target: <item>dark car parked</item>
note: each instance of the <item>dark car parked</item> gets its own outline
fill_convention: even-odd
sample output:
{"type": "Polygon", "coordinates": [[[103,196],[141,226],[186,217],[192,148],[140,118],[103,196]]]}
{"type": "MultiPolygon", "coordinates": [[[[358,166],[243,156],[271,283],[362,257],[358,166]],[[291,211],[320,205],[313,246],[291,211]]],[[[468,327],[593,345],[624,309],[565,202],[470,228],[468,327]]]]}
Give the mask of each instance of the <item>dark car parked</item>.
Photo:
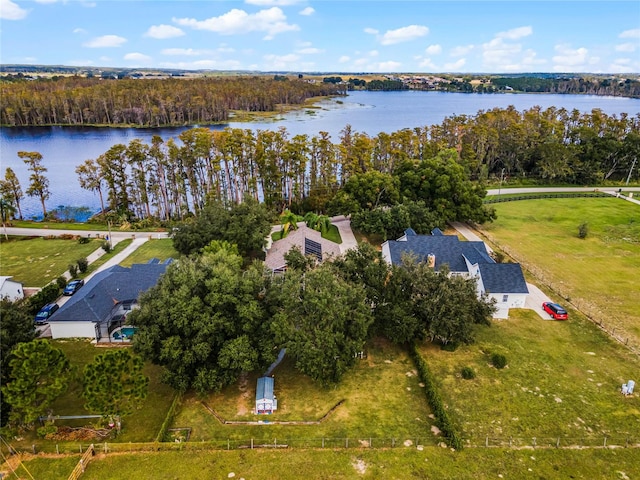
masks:
{"type": "Polygon", "coordinates": [[[567,320],[568,314],[566,310],[558,304],[550,302],[543,302],[542,307],[553,319],[558,320],[567,320]]]}
{"type": "Polygon", "coordinates": [[[59,305],[55,303],[49,303],[43,307],[36,315],[34,320],[35,324],[39,325],[46,324],[51,316],[59,309],[59,305]]]}
{"type": "Polygon", "coordinates": [[[63,292],[63,295],[71,296],[72,295],[84,285],[84,280],[79,279],[71,281],[67,284],[63,292]]]}

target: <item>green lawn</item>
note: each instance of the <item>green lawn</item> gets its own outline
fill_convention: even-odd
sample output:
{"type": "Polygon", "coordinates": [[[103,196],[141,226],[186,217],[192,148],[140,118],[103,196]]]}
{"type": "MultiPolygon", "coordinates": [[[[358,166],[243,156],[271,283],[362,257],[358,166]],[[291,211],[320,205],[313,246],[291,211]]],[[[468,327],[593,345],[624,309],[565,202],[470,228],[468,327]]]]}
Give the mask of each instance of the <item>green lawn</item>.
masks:
{"type": "Polygon", "coordinates": [[[470,439],[472,445],[484,444],[488,435],[493,443],[508,442],[509,437],[518,437],[518,443],[531,445],[532,438],[536,436],[538,445],[555,441],[561,436],[563,444],[580,444],[583,438],[587,444],[602,444],[604,434],[623,444],[627,435],[640,444],[640,396],[623,397],[620,392],[621,385],[637,375],[640,370],[640,360],[624,347],[614,342],[593,324],[575,312],[566,323],[543,320],[530,310],[511,310],[509,320],[494,321],[491,327],[481,327],[475,344],[458,348],[455,352],[446,352],[431,344],[421,346],[421,352],[440,383],[440,392],[456,424],[461,428],[463,438],[470,439]],[[508,366],[501,370],[494,368],[490,361],[490,353],[503,353],[508,359],[508,366]],[[463,380],[459,372],[466,366],[472,367],[478,375],[474,380],[463,380]]]}
{"type": "Polygon", "coordinates": [[[628,337],[630,343],[640,346],[640,206],[614,198],[579,198],[575,199],[556,199],[532,200],[495,204],[498,218],[495,222],[482,226],[482,232],[531,272],[541,284],[550,286],[566,303],[570,303],[593,318],[606,324],[609,330],[615,327],[623,338],[628,337]],[[589,233],[586,239],[578,239],[578,225],[587,222],[589,233]]]}
{"type": "MultiPolygon", "coordinates": [[[[122,431],[117,439],[109,439],[108,442],[144,442],[153,441],[158,433],[173,399],[174,393],[173,389],[160,382],[161,371],[160,367],[147,363],[144,368],[144,372],[150,379],[149,392],[142,408],[130,416],[124,418],[122,431]]],[[[71,363],[75,376],[66,393],[54,401],[52,408],[53,415],[83,415],[96,413],[86,411],[83,404],[81,379],[84,366],[93,361],[95,356],[108,351],[109,347],[95,347],[88,339],[73,339],[69,340],[53,340],[54,345],[62,349],[71,363]]],[[[77,449],[78,441],[67,442],[39,439],[34,431],[27,431],[22,434],[22,440],[13,442],[14,447],[21,449],[30,449],[31,445],[36,445],[39,451],[55,452],[55,444],[60,444],[61,451],[69,451],[69,448],[77,449]]],[[[62,426],[72,426],[77,427],[91,424],[96,419],[86,419],[82,420],[58,420],[56,424],[62,426]]],[[[83,444],[88,445],[92,441],[84,440],[83,444]]]]}
{"type": "MultiPolygon", "coordinates": [[[[82,480],[145,480],[151,478],[158,480],[200,480],[204,478],[218,479],[235,477],[256,480],[296,480],[303,478],[308,480],[377,479],[391,480],[430,479],[480,480],[489,479],[548,479],[571,478],[588,480],[635,479],[640,475],[640,449],[612,449],[566,450],[548,449],[544,450],[468,449],[456,452],[436,447],[427,447],[420,451],[414,447],[382,450],[357,449],[295,450],[275,451],[269,450],[199,451],[148,452],[135,454],[99,454],[91,462],[82,476],[82,480]]],[[[45,478],[49,480],[66,480],[78,456],[62,459],[39,457],[24,462],[32,477],[20,469],[21,478],[45,478]]]]}
{"type": "Polygon", "coordinates": [[[4,241],[4,236],[0,246],[0,264],[1,274],[12,276],[26,287],[42,287],[67,271],[70,264],[74,264],[78,259],[85,257],[102,246],[102,240],[92,239],[87,244],[80,244],[77,240],[39,237],[9,237],[10,241],[4,241]]]}
{"type": "Polygon", "coordinates": [[[278,399],[278,411],[272,415],[254,415],[250,412],[254,406],[257,374],[249,376],[238,383],[204,399],[208,405],[226,420],[255,421],[318,421],[337,404],[344,400],[322,423],[314,425],[223,425],[202,406],[199,396],[186,396],[181,409],[174,422],[174,427],[192,427],[191,441],[204,441],[228,438],[242,440],[253,438],[272,442],[275,437],[291,445],[309,444],[306,440],[317,439],[316,445],[321,446],[321,438],[350,438],[355,442],[360,441],[367,442],[369,438],[380,439],[390,446],[393,438],[398,442],[419,437],[429,444],[437,443],[438,439],[430,432],[432,422],[423,389],[419,385],[413,364],[404,350],[383,340],[376,340],[368,346],[368,358],[358,360],[355,366],[335,388],[322,389],[307,377],[296,372],[291,362],[286,359],[275,371],[275,392],[278,399]]]}
{"type": "Polygon", "coordinates": [[[179,258],[179,253],[173,248],[173,239],[152,239],[143,244],[124,260],[119,264],[123,266],[131,266],[132,264],[147,263],[151,259],[156,258],[163,262],[170,258],[179,258]]]}

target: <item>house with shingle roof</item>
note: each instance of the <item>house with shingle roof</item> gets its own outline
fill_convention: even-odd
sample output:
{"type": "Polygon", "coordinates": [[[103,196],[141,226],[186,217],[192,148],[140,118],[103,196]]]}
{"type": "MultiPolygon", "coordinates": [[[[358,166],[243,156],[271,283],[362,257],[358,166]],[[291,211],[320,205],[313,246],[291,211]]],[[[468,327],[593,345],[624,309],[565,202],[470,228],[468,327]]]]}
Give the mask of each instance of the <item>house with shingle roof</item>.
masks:
{"type": "Polygon", "coordinates": [[[322,238],[321,233],[308,227],[303,223],[299,223],[296,230],[291,230],[285,238],[275,241],[266,252],[265,264],[272,272],[283,272],[286,268],[286,261],[284,257],[292,248],[297,247],[305,256],[312,255],[320,262],[340,255],[340,246],[336,243],[326,239],[322,238]]]}
{"type": "Polygon", "coordinates": [[[171,260],[163,263],[153,260],[146,264],[135,264],[130,267],[124,267],[116,265],[96,274],[86,285],[79,290],[55,313],[50,318],[49,323],[53,339],[62,338],[94,338],[98,341],[103,338],[108,338],[112,330],[126,324],[126,316],[136,304],[140,294],[155,286],[171,260]]]}
{"type": "Polygon", "coordinates": [[[529,291],[520,265],[513,263],[496,263],[489,254],[483,241],[460,241],[456,235],[445,235],[438,229],[434,229],[431,235],[419,235],[411,229],[407,229],[401,238],[385,242],[382,246],[382,256],[388,263],[399,265],[404,255],[410,255],[420,262],[426,262],[438,272],[446,264],[451,275],[462,275],[469,278],[475,278],[479,297],[485,294],[495,300],[496,311],[493,318],[508,318],[509,308],[524,308],[529,291]]]}

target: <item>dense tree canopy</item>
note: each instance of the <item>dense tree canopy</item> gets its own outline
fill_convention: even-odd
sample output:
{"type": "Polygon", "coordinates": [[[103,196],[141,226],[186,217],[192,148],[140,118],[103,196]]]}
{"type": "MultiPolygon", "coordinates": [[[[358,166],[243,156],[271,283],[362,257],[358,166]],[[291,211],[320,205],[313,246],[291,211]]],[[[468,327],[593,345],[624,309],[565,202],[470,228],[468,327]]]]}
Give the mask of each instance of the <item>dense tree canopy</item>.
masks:
{"type": "Polygon", "coordinates": [[[363,287],[346,281],[335,275],[331,264],[323,264],[314,269],[306,271],[290,270],[269,291],[269,302],[273,310],[273,329],[279,344],[287,348],[287,354],[293,358],[297,369],[325,386],[339,382],[344,373],[355,363],[355,353],[362,351],[373,319],[371,309],[365,300],[363,287]]]}
{"type": "Polygon", "coordinates": [[[265,243],[265,239],[269,232],[272,224],[272,217],[263,204],[248,199],[244,203],[232,206],[228,208],[219,203],[208,204],[202,211],[199,216],[187,222],[178,225],[173,234],[173,243],[177,251],[186,255],[197,252],[214,240],[226,241],[236,245],[241,255],[246,256],[261,250],[265,243]]]}
{"type": "Polygon", "coordinates": [[[93,361],[85,366],[83,381],[83,396],[87,402],[85,406],[88,411],[99,413],[105,417],[114,416],[121,417],[132,413],[141,406],[141,402],[146,398],[149,378],[144,375],[142,371],[144,365],[140,357],[133,355],[126,349],[118,349],[96,356],[93,361]]]}
{"type": "Polygon", "coordinates": [[[49,340],[40,339],[25,343],[20,343],[13,350],[9,364],[9,382],[1,388],[5,401],[11,406],[10,421],[18,425],[31,425],[41,416],[47,415],[52,402],[67,389],[71,376],[70,363],[61,349],[53,346],[49,340]]]}
{"type": "Polygon", "coordinates": [[[191,258],[183,258],[171,264],[157,285],[140,297],[140,308],[130,313],[131,322],[139,328],[134,341],[134,348],[149,360],[165,368],[165,380],[176,389],[183,391],[191,387],[200,392],[215,391],[234,382],[243,371],[252,371],[268,366],[277,353],[264,302],[265,279],[261,264],[255,264],[242,271],[242,258],[221,247],[217,252],[191,258]]]}

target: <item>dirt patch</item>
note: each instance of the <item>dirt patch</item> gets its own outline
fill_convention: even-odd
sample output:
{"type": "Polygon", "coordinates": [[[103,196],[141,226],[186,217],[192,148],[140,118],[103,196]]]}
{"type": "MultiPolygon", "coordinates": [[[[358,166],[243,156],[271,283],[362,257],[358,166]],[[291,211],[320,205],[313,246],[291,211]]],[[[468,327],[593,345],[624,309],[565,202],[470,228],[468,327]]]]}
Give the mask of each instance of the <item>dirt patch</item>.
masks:
{"type": "Polygon", "coordinates": [[[367,468],[366,464],[363,460],[359,459],[355,459],[352,463],[353,468],[360,474],[362,475],[366,473],[367,468]]]}
{"type": "Polygon", "coordinates": [[[249,413],[247,406],[247,399],[249,398],[250,394],[248,390],[248,376],[244,371],[240,376],[238,383],[238,389],[240,393],[237,402],[237,415],[241,416],[245,415],[249,413]]]}

